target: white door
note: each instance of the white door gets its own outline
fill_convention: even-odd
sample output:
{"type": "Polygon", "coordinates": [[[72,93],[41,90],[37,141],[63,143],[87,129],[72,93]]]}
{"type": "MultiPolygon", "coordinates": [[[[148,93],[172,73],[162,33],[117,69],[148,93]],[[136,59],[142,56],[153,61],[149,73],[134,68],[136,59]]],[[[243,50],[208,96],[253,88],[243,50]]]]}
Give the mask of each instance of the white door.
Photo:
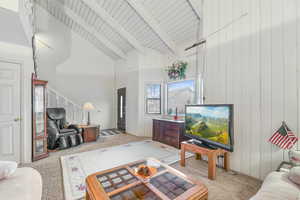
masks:
{"type": "Polygon", "coordinates": [[[7,62],[0,61],[0,160],[9,160],[13,161],[20,162],[20,66],[21,65],[7,62]]]}

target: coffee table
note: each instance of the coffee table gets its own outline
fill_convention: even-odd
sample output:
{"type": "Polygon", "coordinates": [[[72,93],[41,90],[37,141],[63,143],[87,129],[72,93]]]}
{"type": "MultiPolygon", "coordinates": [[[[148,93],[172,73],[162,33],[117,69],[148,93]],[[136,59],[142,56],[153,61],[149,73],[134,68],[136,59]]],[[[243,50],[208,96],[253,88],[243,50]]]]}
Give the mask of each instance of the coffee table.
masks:
{"type": "Polygon", "coordinates": [[[86,178],[87,191],[86,192],[86,200],[160,200],[169,200],[173,199],[178,200],[207,200],[208,196],[208,189],[204,184],[187,176],[171,167],[162,163],[154,158],[151,158],[130,163],[111,169],[95,173],[86,178]],[[147,178],[143,178],[136,173],[136,168],[141,165],[145,165],[154,167],[156,173],[147,178]]]}

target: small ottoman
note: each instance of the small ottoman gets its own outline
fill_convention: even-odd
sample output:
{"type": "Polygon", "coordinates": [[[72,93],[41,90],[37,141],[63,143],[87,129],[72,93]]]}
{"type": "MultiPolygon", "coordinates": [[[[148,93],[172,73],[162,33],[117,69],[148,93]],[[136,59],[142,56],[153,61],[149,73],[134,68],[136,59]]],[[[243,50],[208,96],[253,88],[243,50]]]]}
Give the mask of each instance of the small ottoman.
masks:
{"type": "Polygon", "coordinates": [[[0,180],[0,199],[15,200],[41,200],[42,194],[42,180],[41,176],[38,171],[32,168],[25,167],[23,168],[17,168],[17,169],[13,175],[6,179],[0,180]]]}

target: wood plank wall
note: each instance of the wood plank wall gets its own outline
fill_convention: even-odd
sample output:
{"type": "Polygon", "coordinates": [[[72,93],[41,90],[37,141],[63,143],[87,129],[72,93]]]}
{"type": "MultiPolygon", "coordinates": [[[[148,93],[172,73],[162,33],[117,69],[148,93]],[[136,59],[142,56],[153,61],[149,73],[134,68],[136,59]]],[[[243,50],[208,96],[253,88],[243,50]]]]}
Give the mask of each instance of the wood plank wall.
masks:
{"type": "Polygon", "coordinates": [[[299,85],[300,39],[300,0],[204,0],[203,11],[203,28],[205,36],[233,20],[238,18],[245,13],[249,14],[217,34],[209,38],[206,46],[207,62],[205,77],[205,89],[206,103],[233,103],[235,107],[235,151],[231,157],[231,164],[233,169],[257,178],[263,179],[270,171],[274,170],[283,159],[287,160],[287,153],[266,142],[272,134],[281,124],[281,120],[285,120],[290,128],[299,136],[300,121],[299,117],[300,111],[299,101],[300,97],[299,85]]]}

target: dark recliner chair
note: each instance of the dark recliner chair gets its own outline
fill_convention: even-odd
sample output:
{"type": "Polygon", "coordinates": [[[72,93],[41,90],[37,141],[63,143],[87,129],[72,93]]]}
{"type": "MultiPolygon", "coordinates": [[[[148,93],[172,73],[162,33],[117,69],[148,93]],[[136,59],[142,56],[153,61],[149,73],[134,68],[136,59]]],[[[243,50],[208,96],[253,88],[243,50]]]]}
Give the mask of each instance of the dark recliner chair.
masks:
{"type": "Polygon", "coordinates": [[[74,125],[69,125],[68,127],[66,120],[66,112],[64,108],[47,108],[47,122],[48,144],[48,149],[53,150],[57,148],[61,149],[65,149],[71,147],[76,146],[82,143],[83,143],[82,132],[82,130],[78,128],[74,125]]]}

